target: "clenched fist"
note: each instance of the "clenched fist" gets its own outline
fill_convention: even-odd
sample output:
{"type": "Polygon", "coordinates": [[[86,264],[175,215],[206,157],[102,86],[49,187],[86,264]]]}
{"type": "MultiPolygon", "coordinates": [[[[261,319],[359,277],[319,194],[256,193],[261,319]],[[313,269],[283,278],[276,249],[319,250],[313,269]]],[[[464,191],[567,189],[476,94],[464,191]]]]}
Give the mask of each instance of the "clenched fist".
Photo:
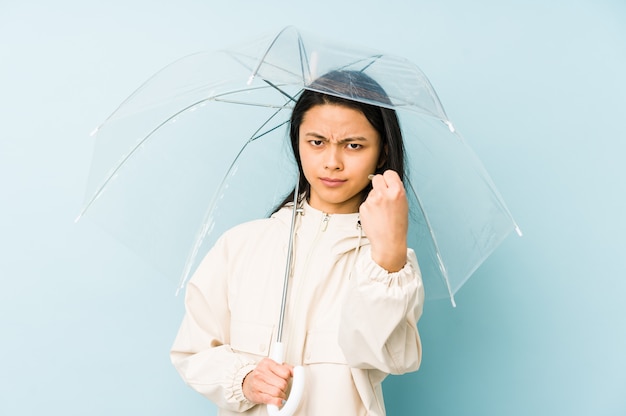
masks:
{"type": "Polygon", "coordinates": [[[380,266],[390,272],[396,272],[403,268],[406,263],[408,223],[408,202],[403,184],[399,176],[395,171],[388,170],[383,173],[372,177],[372,189],[365,200],[361,205],[359,210],[362,227],[371,244],[371,251],[372,259],[380,266]]]}

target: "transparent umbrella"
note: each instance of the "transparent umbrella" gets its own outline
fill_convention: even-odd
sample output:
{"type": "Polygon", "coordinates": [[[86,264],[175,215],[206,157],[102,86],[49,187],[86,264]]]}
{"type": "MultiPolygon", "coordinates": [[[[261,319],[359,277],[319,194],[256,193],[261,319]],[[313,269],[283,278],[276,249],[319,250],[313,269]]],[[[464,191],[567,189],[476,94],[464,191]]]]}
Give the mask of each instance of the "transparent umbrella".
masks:
{"type": "Polygon", "coordinates": [[[179,288],[183,287],[205,253],[223,231],[240,222],[266,216],[294,187],[298,173],[289,149],[287,124],[294,101],[319,76],[333,70],[363,71],[382,85],[392,102],[382,101],[357,89],[324,87],[323,92],[394,109],[398,113],[406,148],[406,185],[410,204],[409,246],[416,251],[422,272],[427,300],[449,298],[454,305],[454,295],[480,265],[512,230],[520,231],[484,167],[448,118],[429,80],[415,64],[401,57],[327,40],[288,27],[276,34],[259,37],[248,43],[220,51],[194,54],[174,62],[155,74],[126,99],[94,133],[96,137],[94,154],[82,216],[90,217],[166,274],[180,276],[179,288]]]}

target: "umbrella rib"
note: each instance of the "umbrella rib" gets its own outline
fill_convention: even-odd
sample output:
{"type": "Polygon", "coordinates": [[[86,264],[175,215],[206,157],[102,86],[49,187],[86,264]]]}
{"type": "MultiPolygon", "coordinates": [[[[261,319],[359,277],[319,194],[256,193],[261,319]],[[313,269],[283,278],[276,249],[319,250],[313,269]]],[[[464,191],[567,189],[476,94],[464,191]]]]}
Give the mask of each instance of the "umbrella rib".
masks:
{"type": "MultiPolygon", "coordinates": [[[[216,101],[223,102],[227,102],[237,104],[255,106],[265,107],[270,108],[277,108],[281,110],[287,107],[285,105],[279,106],[270,104],[254,103],[242,101],[224,99],[220,98],[223,97],[244,92],[248,92],[254,90],[261,90],[267,87],[255,87],[253,88],[247,88],[234,91],[230,91],[225,93],[212,96],[210,99],[216,101]]],[[[296,103],[296,98],[288,93],[277,84],[263,78],[264,82],[284,96],[290,101],[296,103]]]]}
{"type": "MultiPolygon", "coordinates": [[[[280,107],[269,117],[268,117],[266,121],[262,123],[256,131],[252,134],[247,142],[249,143],[258,139],[286,124],[290,121],[286,120],[270,129],[266,131],[259,135],[257,135],[261,130],[264,127],[276,116],[282,111],[287,108],[288,100],[284,105],[280,107]]],[[[238,153],[237,158],[240,157],[238,153]]],[[[292,98],[287,95],[291,100],[292,98]]]]}
{"type": "MultiPolygon", "coordinates": [[[[378,60],[384,56],[381,54],[377,54],[379,55],[374,55],[368,58],[369,59],[371,59],[371,61],[363,67],[360,71],[360,72],[364,72],[366,70],[378,60]]],[[[364,61],[366,59],[361,59],[363,60],[356,61],[355,63],[364,61]]]]}
{"type": "Polygon", "coordinates": [[[298,40],[300,57],[301,69],[300,67],[302,80],[303,85],[305,85],[305,81],[308,75],[309,80],[311,77],[311,69],[310,65],[302,37],[298,32],[298,40]],[[305,70],[307,67],[309,70],[305,76],[305,70]],[[304,64],[306,60],[306,65],[304,64]]]}
{"type": "Polygon", "coordinates": [[[281,109],[281,110],[285,108],[285,106],[281,106],[269,104],[257,103],[247,102],[235,100],[221,99],[215,99],[212,101],[227,103],[240,105],[256,107],[275,108],[281,109]]]}
{"type": "Polygon", "coordinates": [[[268,80],[264,78],[263,77],[263,81],[269,85],[280,93],[286,97],[291,101],[295,103],[296,101],[295,97],[292,96],[288,94],[283,90],[268,80]]]}
{"type": "MultiPolygon", "coordinates": [[[[251,91],[260,90],[266,89],[268,87],[259,86],[255,87],[251,87],[243,88],[214,95],[199,102],[194,105],[204,101],[208,101],[210,100],[224,102],[228,102],[251,105],[258,106],[263,106],[277,108],[284,108],[285,106],[278,107],[274,105],[256,104],[251,103],[243,101],[229,100],[222,99],[222,97],[238,94],[243,92],[247,93],[251,91]]],[[[295,102],[294,98],[285,92],[275,84],[269,83],[271,82],[265,80],[272,88],[278,91],[283,95],[295,102]]]]}
{"type": "Polygon", "coordinates": [[[256,135],[266,123],[263,124],[248,141],[249,142],[255,141],[256,140],[264,136],[281,127],[289,123],[289,120],[286,120],[281,123],[262,133],[263,134],[256,135]]]}
{"type": "MultiPolygon", "coordinates": [[[[297,74],[291,71],[290,71],[283,67],[278,66],[269,62],[262,62],[258,65],[257,70],[250,76],[248,80],[248,84],[252,82],[250,81],[258,75],[258,70],[261,65],[265,65],[277,70],[282,71],[282,72],[291,76],[297,76],[297,74]]],[[[235,54],[231,52],[225,52],[232,58],[237,62],[247,69],[251,70],[253,69],[249,66],[241,59],[235,54]]],[[[247,58],[251,58],[245,54],[247,58]]]]}
{"type": "Polygon", "coordinates": [[[248,81],[248,85],[249,85],[257,74],[265,60],[270,51],[279,38],[289,27],[286,27],[281,30],[273,39],[261,57],[257,66],[253,71],[248,81]]]}
{"type": "MultiPolygon", "coordinates": [[[[272,48],[285,31],[290,27],[286,27],[275,36],[267,48],[249,78],[247,84],[250,85],[252,81],[258,74],[262,65],[265,64],[284,71],[285,69],[268,63],[265,60],[272,48]]],[[[296,102],[295,98],[284,91],[275,84],[263,77],[263,81],[287,97],[291,102],[296,102]]],[[[298,32],[298,41],[301,57],[300,62],[303,63],[302,55],[304,47],[300,34],[298,32]]],[[[244,66],[247,66],[242,61],[232,54],[230,56],[244,66]]],[[[301,74],[304,79],[304,67],[301,67],[301,74]]],[[[296,74],[290,71],[285,71],[286,72],[296,76],[296,74]]],[[[306,54],[304,54],[304,58],[306,59],[306,54]]]]}

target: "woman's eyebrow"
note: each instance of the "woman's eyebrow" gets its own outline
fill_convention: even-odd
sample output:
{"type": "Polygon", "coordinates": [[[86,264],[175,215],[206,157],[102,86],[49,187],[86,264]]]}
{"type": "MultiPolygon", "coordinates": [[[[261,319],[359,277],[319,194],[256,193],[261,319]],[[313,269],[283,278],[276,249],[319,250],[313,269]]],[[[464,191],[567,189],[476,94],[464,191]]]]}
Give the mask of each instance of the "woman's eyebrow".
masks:
{"type": "Polygon", "coordinates": [[[310,136],[315,138],[327,140],[326,137],[318,133],[314,132],[308,132],[304,135],[306,136],[310,136]]]}
{"type": "Polygon", "coordinates": [[[365,137],[361,136],[351,136],[353,137],[348,137],[341,139],[336,142],[339,144],[344,144],[350,142],[361,141],[359,142],[367,141],[369,140],[365,137]]]}
{"type": "MultiPolygon", "coordinates": [[[[348,142],[359,141],[368,141],[367,137],[361,136],[350,136],[336,141],[339,144],[343,144],[348,142]]],[[[321,134],[314,132],[307,132],[304,136],[309,136],[318,139],[328,140],[326,137],[321,134]]]]}

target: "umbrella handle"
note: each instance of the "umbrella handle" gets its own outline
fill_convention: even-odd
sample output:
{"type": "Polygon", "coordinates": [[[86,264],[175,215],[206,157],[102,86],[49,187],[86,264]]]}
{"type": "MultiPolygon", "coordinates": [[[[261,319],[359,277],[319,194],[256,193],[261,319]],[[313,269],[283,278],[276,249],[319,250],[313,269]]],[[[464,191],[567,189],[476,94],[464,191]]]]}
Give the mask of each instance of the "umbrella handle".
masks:
{"type": "MultiPolygon", "coordinates": [[[[280,409],[274,405],[267,405],[267,411],[270,416],[290,416],[294,414],[298,407],[304,390],[305,380],[304,366],[295,366],[293,370],[293,378],[291,390],[288,399],[280,409]]],[[[275,342],[273,350],[270,358],[279,363],[284,363],[284,345],[280,342],[275,342]]]]}

